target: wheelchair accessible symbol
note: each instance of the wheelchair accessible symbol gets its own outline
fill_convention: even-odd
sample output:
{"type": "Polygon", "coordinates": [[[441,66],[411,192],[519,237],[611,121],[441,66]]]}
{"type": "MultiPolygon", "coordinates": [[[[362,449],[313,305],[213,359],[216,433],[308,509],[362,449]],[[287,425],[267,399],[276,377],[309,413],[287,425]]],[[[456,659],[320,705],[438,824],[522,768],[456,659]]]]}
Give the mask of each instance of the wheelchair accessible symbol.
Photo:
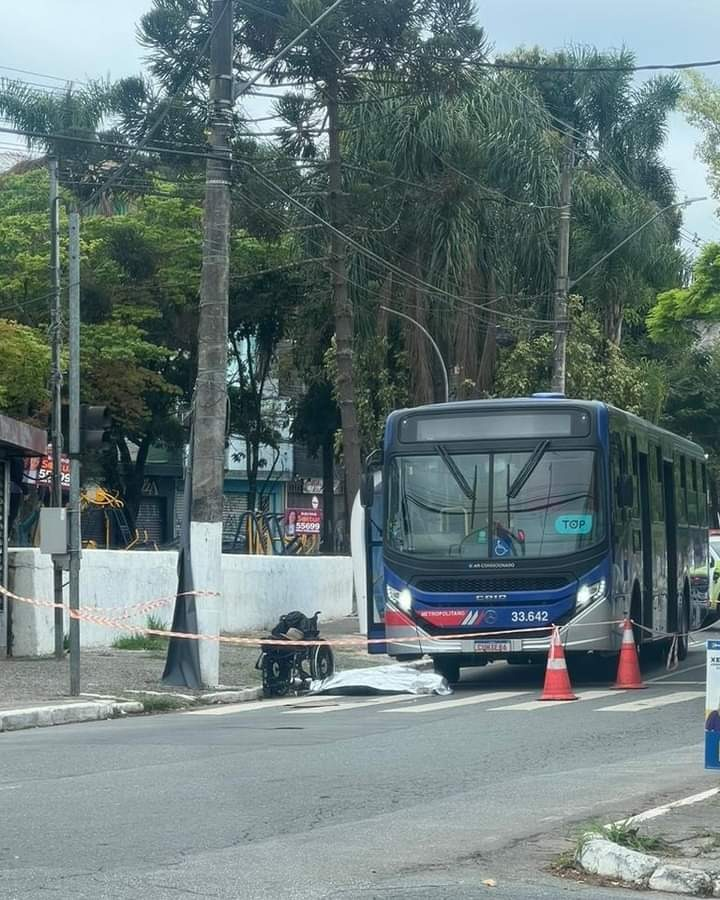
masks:
{"type": "Polygon", "coordinates": [[[504,538],[496,538],[494,543],[493,556],[501,558],[510,555],[512,551],[512,547],[510,541],[504,538]]]}

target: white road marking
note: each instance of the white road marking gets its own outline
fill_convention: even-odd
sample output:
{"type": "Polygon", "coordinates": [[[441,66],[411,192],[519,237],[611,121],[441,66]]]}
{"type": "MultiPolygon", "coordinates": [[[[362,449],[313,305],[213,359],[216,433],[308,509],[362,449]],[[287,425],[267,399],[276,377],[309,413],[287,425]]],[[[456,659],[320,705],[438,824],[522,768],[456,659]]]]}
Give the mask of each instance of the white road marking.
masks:
{"type": "Polygon", "coordinates": [[[294,697],[279,698],[274,700],[250,701],[234,704],[223,705],[191,710],[181,713],[185,715],[216,716],[221,716],[244,712],[251,712],[280,707],[292,706],[300,704],[319,703],[327,698],[313,695],[300,698],[294,697]]]}
{"type": "Polygon", "coordinates": [[[660,806],[656,807],[615,823],[615,825],[629,824],[641,822],[656,818],[669,812],[674,808],[688,806],[705,800],[720,794],[720,787],[715,787],[700,793],[660,806]]]}
{"type": "Polygon", "coordinates": [[[671,678],[677,675],[685,674],[692,671],[700,669],[705,669],[705,663],[685,668],[679,669],[675,671],[653,678],[647,680],[647,683],[653,683],[671,678]]]}
{"type": "Polygon", "coordinates": [[[549,701],[534,700],[500,707],[494,707],[489,711],[529,711],[542,709],[560,705],[572,705],[573,702],[594,700],[616,695],[623,692],[614,690],[590,690],[577,693],[577,701],[565,701],[561,700],[549,701]]]}
{"type": "Polygon", "coordinates": [[[495,702],[507,698],[525,695],[529,691],[504,691],[485,694],[477,694],[472,696],[446,700],[442,701],[432,701],[417,705],[410,706],[384,711],[390,713],[422,713],[431,712],[443,709],[450,709],[463,706],[491,702],[495,702]]]}
{"type": "Polygon", "coordinates": [[[406,702],[410,699],[407,694],[402,695],[389,695],[378,697],[364,697],[360,699],[353,699],[346,703],[346,698],[340,698],[336,696],[330,697],[314,698],[318,699],[329,700],[330,702],[321,706],[308,706],[304,708],[291,708],[286,710],[284,714],[319,714],[393,703],[406,702]]]}
{"type": "Polygon", "coordinates": [[[693,700],[705,696],[705,691],[684,691],[660,695],[656,697],[642,699],[637,701],[600,708],[598,711],[629,712],[637,712],[660,707],[672,704],[693,700]]]}

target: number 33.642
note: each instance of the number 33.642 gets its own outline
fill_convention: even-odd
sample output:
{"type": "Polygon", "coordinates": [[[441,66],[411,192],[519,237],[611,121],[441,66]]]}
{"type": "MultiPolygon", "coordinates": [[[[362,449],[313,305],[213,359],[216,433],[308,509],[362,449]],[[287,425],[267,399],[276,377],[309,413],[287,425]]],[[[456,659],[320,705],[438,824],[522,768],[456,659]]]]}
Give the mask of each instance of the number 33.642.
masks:
{"type": "Polygon", "coordinates": [[[532,622],[543,623],[549,621],[549,613],[545,610],[531,610],[527,611],[511,611],[511,621],[514,623],[523,622],[534,623],[532,622]]]}

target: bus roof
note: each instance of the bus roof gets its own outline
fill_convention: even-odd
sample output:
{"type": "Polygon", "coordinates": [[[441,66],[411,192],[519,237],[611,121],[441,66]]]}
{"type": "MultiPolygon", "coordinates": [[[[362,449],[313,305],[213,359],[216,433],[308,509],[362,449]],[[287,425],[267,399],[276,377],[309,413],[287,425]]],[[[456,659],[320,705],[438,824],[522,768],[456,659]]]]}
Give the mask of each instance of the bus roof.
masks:
{"type": "Polygon", "coordinates": [[[705,456],[705,451],[699,444],[651,423],[632,413],[627,412],[604,402],[595,400],[577,400],[550,394],[540,394],[536,396],[520,398],[501,398],[478,400],[455,401],[447,403],[430,404],[391,411],[387,420],[394,420],[410,414],[414,415],[435,412],[441,409],[447,412],[464,412],[489,409],[525,408],[539,406],[550,408],[554,406],[580,408],[594,411],[607,410],[611,415],[623,417],[627,422],[646,431],[651,432],[698,456],[705,456]]]}

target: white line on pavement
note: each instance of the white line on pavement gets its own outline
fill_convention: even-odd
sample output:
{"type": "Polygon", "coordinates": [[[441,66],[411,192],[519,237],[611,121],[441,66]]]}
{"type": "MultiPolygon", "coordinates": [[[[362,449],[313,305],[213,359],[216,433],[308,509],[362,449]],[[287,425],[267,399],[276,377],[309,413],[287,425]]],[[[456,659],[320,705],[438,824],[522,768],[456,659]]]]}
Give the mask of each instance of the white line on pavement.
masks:
{"type": "Polygon", "coordinates": [[[671,678],[677,675],[681,675],[699,669],[705,669],[705,663],[691,667],[679,669],[675,671],[659,676],[647,680],[647,683],[653,683],[671,678]]]}
{"type": "Polygon", "coordinates": [[[300,698],[294,697],[289,697],[272,700],[254,701],[223,705],[185,711],[183,715],[217,716],[221,716],[244,712],[250,712],[309,703],[317,703],[325,699],[314,695],[300,698]]]}
{"type": "Polygon", "coordinates": [[[527,694],[527,691],[504,691],[485,694],[479,694],[468,697],[464,697],[442,701],[432,701],[421,704],[384,711],[390,713],[423,713],[475,704],[499,701],[506,698],[510,698],[527,694]]]}
{"type": "Polygon", "coordinates": [[[302,708],[292,708],[285,710],[285,714],[318,714],[341,711],[378,705],[401,702],[407,702],[410,698],[406,695],[391,695],[379,697],[365,697],[359,700],[341,701],[339,697],[323,698],[332,701],[321,706],[309,706],[302,708]]]}
{"type": "Polygon", "coordinates": [[[670,812],[671,809],[681,807],[692,805],[720,794],[720,787],[716,787],[706,791],[660,806],[656,807],[615,823],[616,825],[629,824],[645,821],[656,818],[670,812]]]}
{"type": "Polygon", "coordinates": [[[598,711],[628,712],[637,712],[660,707],[672,704],[693,700],[705,696],[705,691],[685,691],[661,695],[656,697],[643,699],[637,701],[600,708],[598,711]]]}
{"type": "MultiPolygon", "coordinates": [[[[501,707],[494,707],[489,711],[529,711],[542,709],[560,705],[566,705],[572,701],[557,700],[549,701],[533,700],[501,707]]],[[[600,699],[605,697],[614,696],[622,692],[614,690],[590,690],[577,693],[577,701],[584,701],[600,699]]]]}

